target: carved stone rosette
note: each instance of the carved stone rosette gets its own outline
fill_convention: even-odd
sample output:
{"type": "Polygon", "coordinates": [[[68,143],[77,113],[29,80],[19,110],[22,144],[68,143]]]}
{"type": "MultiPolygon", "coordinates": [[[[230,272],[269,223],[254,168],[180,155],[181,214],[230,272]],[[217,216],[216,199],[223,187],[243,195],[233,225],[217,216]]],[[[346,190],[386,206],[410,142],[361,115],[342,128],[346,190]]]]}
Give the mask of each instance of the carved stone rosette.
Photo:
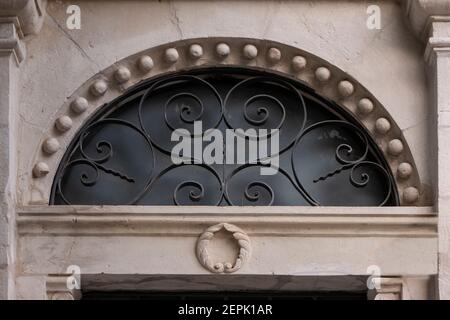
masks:
{"type": "Polygon", "coordinates": [[[199,236],[196,248],[196,254],[199,261],[205,268],[214,273],[232,273],[238,270],[249,260],[251,252],[250,239],[248,235],[241,229],[234,225],[226,223],[222,223],[215,225],[208,228],[199,236]],[[214,237],[215,233],[223,229],[231,233],[233,237],[238,243],[240,247],[238,256],[234,263],[226,262],[222,262],[214,263],[209,255],[208,248],[209,243],[214,237]]]}

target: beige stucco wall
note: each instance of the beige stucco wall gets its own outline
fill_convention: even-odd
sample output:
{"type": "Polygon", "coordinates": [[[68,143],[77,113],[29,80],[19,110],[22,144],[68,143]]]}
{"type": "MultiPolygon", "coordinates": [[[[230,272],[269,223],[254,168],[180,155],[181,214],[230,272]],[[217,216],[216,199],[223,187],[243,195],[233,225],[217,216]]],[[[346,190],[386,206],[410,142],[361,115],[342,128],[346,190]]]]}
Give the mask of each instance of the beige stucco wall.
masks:
{"type": "MultiPolygon", "coordinates": [[[[208,37],[231,37],[267,39],[302,49],[315,55],[345,71],[369,90],[381,103],[402,130],[414,158],[428,200],[422,204],[432,205],[433,167],[432,118],[422,45],[407,25],[404,8],[396,1],[375,1],[381,8],[382,30],[369,30],[366,26],[368,4],[364,1],[271,1],[206,1],[80,1],[82,29],[70,31],[66,27],[66,7],[74,2],[50,0],[41,33],[23,39],[27,49],[27,58],[20,64],[18,115],[18,133],[14,140],[17,145],[17,206],[47,203],[48,190],[38,189],[49,185],[36,183],[32,176],[32,170],[43,140],[54,125],[54,121],[71,95],[91,77],[120,60],[143,50],[181,39],[208,37]]],[[[155,229],[153,220],[144,219],[158,212],[147,209],[88,209],[66,208],[60,213],[39,211],[42,207],[35,210],[20,208],[17,259],[17,296],[24,298],[45,298],[45,276],[49,273],[64,273],[68,265],[76,264],[89,274],[105,272],[113,274],[171,274],[204,275],[209,273],[198,262],[194,250],[197,238],[208,226],[225,221],[239,225],[248,232],[252,240],[254,260],[240,271],[245,275],[365,275],[371,263],[381,267],[385,276],[432,276],[438,273],[436,222],[433,209],[400,208],[404,211],[360,211],[347,208],[340,211],[301,211],[294,209],[283,225],[274,229],[275,214],[252,223],[245,220],[245,210],[223,218],[212,217],[207,212],[195,217],[195,212],[183,217],[183,224],[194,215],[188,227],[160,218],[155,229]],[[328,224],[315,220],[317,215],[332,216],[343,214],[328,224]],[[101,222],[104,213],[113,225],[101,222]],[[37,291],[35,283],[43,287],[37,291]],[[243,215],[242,221],[235,215],[243,215]],[[39,217],[47,219],[44,224],[39,217]]],[[[427,293],[422,298],[433,297],[427,293]]]]}

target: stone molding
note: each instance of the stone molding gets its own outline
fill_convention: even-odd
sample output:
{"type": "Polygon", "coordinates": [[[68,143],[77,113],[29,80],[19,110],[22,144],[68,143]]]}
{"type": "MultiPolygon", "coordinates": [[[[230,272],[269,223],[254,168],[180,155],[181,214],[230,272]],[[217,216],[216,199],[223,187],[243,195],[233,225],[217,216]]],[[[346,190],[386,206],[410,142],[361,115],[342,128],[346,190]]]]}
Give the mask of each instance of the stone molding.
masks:
{"type": "Polygon", "coordinates": [[[5,18],[9,18],[13,17],[16,21],[16,26],[18,30],[20,37],[32,34],[37,34],[40,30],[43,24],[45,16],[45,12],[47,0],[11,0],[7,1],[0,1],[0,19],[5,18]]]}
{"type": "Polygon", "coordinates": [[[430,27],[433,21],[449,21],[450,17],[450,2],[441,0],[407,0],[405,3],[405,12],[410,24],[413,31],[416,35],[418,37],[426,43],[430,34],[430,27]]]}
{"type": "Polygon", "coordinates": [[[18,65],[25,59],[26,53],[25,46],[22,40],[25,36],[32,34],[37,34],[41,28],[45,17],[45,11],[47,0],[11,0],[9,1],[0,2],[0,54],[2,53],[13,54],[18,65]]]}
{"type": "Polygon", "coordinates": [[[430,37],[427,44],[425,52],[425,60],[428,64],[433,65],[437,54],[445,54],[450,55],[450,37],[430,37]]]}
{"type": "Polygon", "coordinates": [[[0,54],[13,54],[18,66],[24,59],[26,54],[25,51],[25,46],[21,40],[21,37],[18,28],[18,22],[17,18],[4,18],[0,17],[0,54]]]}
{"type": "Polygon", "coordinates": [[[434,0],[408,0],[405,6],[406,14],[410,23],[411,27],[416,35],[426,44],[424,58],[428,64],[433,65],[437,54],[450,54],[450,35],[446,34],[440,34],[438,26],[444,24],[450,24],[450,1],[434,0]]]}
{"type": "Polygon", "coordinates": [[[229,38],[203,38],[182,40],[149,49],[121,60],[86,81],[62,106],[51,121],[51,126],[41,138],[41,144],[36,150],[33,168],[30,168],[31,199],[27,200],[29,204],[48,204],[52,183],[61,159],[76,133],[97,110],[143,80],[183,70],[217,67],[240,67],[261,70],[278,74],[297,80],[312,88],[319,94],[335,102],[362,124],[375,141],[384,155],[395,178],[401,204],[410,206],[422,204],[420,179],[411,152],[401,130],[386,110],[371,93],[348,74],[324,60],[298,48],[267,40],[227,37],[229,38]]]}
{"type": "Polygon", "coordinates": [[[425,300],[434,299],[435,285],[434,286],[435,281],[434,276],[389,276],[381,275],[374,277],[370,277],[368,284],[369,288],[374,288],[368,291],[368,300],[425,300]]]}
{"type": "Polygon", "coordinates": [[[81,298],[81,289],[72,289],[68,286],[68,282],[72,281],[73,275],[69,274],[59,274],[57,275],[51,275],[47,276],[46,281],[46,294],[48,300],[77,300],[81,298]]]}
{"type": "Polygon", "coordinates": [[[118,236],[166,236],[199,237],[209,226],[217,224],[234,224],[245,230],[246,236],[301,237],[317,236],[322,237],[397,237],[420,238],[437,238],[437,218],[432,207],[353,208],[337,207],[190,207],[184,207],[182,214],[179,207],[167,206],[160,207],[156,206],[145,207],[141,206],[29,206],[18,209],[18,235],[89,236],[113,235],[118,236]]]}
{"type": "Polygon", "coordinates": [[[427,41],[424,58],[427,63],[432,66],[435,64],[437,55],[442,54],[446,55],[450,55],[450,35],[445,32],[442,32],[442,29],[450,30],[450,14],[446,19],[440,18],[431,17],[429,29],[429,37],[427,41]]]}
{"type": "Polygon", "coordinates": [[[371,278],[372,284],[375,289],[373,300],[409,300],[409,296],[406,293],[405,286],[404,282],[402,278],[379,277],[371,278]]]}

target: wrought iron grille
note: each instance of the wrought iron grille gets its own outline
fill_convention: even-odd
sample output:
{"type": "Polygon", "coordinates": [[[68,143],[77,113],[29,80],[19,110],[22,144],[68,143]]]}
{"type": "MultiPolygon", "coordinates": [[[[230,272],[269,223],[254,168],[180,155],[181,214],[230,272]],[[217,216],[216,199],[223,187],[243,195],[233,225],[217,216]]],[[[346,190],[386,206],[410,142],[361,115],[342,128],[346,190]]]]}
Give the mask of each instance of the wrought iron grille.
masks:
{"type": "MultiPolygon", "coordinates": [[[[51,204],[104,205],[178,205],[309,206],[373,206],[398,205],[398,198],[391,173],[377,147],[361,126],[339,106],[321,97],[304,85],[277,75],[241,69],[215,69],[166,76],[141,83],[117,99],[101,108],[79,132],[64,156],[54,180],[51,204]],[[247,160],[240,164],[218,164],[190,163],[174,164],[171,159],[171,150],[177,142],[170,139],[173,131],[179,128],[187,129],[194,136],[194,121],[202,121],[201,136],[206,137],[208,129],[216,128],[223,132],[227,129],[279,129],[279,169],[275,175],[260,175],[260,168],[267,165],[261,158],[255,164],[247,160]]],[[[209,142],[204,141],[202,146],[206,148],[209,142]]]]}

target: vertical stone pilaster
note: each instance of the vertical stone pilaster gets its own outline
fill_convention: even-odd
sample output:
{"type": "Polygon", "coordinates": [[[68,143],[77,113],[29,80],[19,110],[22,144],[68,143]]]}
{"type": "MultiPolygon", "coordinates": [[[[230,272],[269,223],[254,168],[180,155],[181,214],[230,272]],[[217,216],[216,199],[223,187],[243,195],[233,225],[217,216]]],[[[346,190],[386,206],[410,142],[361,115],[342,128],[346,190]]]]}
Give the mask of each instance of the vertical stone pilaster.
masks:
{"type": "Polygon", "coordinates": [[[431,17],[430,32],[425,57],[430,66],[430,90],[432,90],[432,97],[434,104],[430,111],[433,115],[435,121],[434,132],[435,144],[436,170],[434,173],[435,181],[436,208],[438,212],[439,246],[439,265],[438,286],[440,299],[450,299],[450,172],[449,168],[450,160],[450,19],[439,17],[435,18],[431,17]]]}
{"type": "Polygon", "coordinates": [[[25,55],[24,48],[17,31],[17,22],[14,18],[8,19],[2,18],[0,21],[0,280],[0,299],[14,298],[15,242],[15,195],[16,173],[16,151],[15,147],[16,127],[16,120],[18,101],[18,68],[25,55]]]}
{"type": "Polygon", "coordinates": [[[16,222],[15,223],[17,163],[16,156],[17,152],[15,140],[17,135],[17,123],[19,91],[18,85],[19,65],[25,58],[25,46],[21,40],[25,34],[37,34],[42,26],[44,19],[46,0],[12,0],[0,2],[0,299],[11,299],[15,297],[16,222]]]}

